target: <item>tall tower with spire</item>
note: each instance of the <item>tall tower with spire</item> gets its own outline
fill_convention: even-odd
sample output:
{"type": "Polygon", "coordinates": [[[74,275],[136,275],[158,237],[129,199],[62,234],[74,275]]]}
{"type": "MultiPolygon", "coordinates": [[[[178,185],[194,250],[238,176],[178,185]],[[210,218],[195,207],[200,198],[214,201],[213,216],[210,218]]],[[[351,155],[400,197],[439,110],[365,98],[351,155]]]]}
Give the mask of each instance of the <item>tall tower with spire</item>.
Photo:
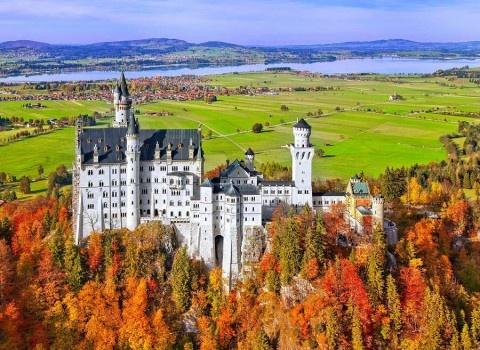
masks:
{"type": "Polygon", "coordinates": [[[294,143],[289,146],[292,158],[292,180],[296,187],[293,199],[293,204],[300,205],[308,205],[312,206],[312,162],[314,154],[314,149],[310,143],[311,127],[303,118],[293,125],[294,143]]]}
{"type": "Polygon", "coordinates": [[[139,204],[140,188],[139,190],[140,182],[139,176],[140,162],[140,151],[139,128],[138,122],[131,113],[129,117],[126,135],[126,150],[125,154],[126,158],[126,171],[127,183],[126,196],[127,200],[126,207],[126,225],[128,229],[133,230],[140,224],[139,204]]]}
{"type": "Polygon", "coordinates": [[[114,104],[115,112],[115,119],[113,123],[113,127],[127,127],[130,116],[134,114],[131,110],[132,104],[132,100],[129,93],[128,88],[125,77],[122,71],[119,81],[117,81],[115,86],[113,89],[114,104]]]}

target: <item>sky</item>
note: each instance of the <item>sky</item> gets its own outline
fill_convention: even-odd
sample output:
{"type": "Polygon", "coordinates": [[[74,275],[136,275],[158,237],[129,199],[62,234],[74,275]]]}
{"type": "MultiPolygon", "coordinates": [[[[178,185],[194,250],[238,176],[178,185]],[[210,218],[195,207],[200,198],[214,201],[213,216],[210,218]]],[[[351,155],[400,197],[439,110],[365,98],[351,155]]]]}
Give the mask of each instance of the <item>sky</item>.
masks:
{"type": "Polygon", "coordinates": [[[385,0],[234,0],[54,0],[0,0],[0,41],[17,40],[23,39],[66,44],[153,38],[175,38],[197,43],[212,40],[223,41],[246,45],[262,45],[313,44],[399,38],[420,41],[442,42],[480,40],[480,0],[405,0],[401,1],[385,0]]]}

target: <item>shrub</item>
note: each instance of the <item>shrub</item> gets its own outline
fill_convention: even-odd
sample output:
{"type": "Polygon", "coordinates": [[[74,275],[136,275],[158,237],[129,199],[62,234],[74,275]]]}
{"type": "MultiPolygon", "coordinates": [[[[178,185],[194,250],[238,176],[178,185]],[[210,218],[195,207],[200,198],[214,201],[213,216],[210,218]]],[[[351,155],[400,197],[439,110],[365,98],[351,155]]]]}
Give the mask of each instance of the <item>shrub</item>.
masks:
{"type": "Polygon", "coordinates": [[[252,127],[252,132],[257,133],[261,133],[263,129],[263,125],[260,123],[255,123],[252,127]]]}

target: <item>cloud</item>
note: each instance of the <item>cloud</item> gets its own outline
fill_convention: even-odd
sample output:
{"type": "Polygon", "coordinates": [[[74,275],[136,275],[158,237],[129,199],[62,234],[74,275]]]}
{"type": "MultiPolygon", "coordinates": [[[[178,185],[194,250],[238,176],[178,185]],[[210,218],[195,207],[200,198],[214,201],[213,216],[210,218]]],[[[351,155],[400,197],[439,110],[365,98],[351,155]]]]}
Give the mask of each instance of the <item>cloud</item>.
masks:
{"type": "Polygon", "coordinates": [[[472,40],[480,37],[480,29],[477,18],[480,14],[480,5],[471,0],[453,2],[445,0],[406,0],[402,1],[386,0],[335,0],[245,0],[241,1],[221,0],[200,1],[196,0],[105,0],[101,1],[87,0],[18,0],[14,1],[0,0],[0,22],[4,29],[0,34],[0,39],[25,38],[55,42],[89,42],[103,40],[119,40],[146,37],[173,37],[197,42],[211,40],[220,40],[255,45],[320,43],[356,40],[370,40],[384,38],[404,38],[423,41],[472,40]]]}

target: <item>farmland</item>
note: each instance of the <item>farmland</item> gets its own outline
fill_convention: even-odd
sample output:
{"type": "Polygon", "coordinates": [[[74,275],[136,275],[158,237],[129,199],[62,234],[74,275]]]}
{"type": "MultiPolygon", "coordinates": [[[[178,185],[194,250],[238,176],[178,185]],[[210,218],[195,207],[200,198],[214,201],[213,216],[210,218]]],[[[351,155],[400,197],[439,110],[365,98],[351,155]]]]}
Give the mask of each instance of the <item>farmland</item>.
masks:
{"type": "MultiPolygon", "coordinates": [[[[312,127],[312,143],[326,153],[324,157],[314,159],[314,178],[346,178],[360,171],[373,176],[379,175],[386,166],[399,166],[445,159],[445,151],[438,139],[442,135],[455,131],[459,120],[476,121],[465,114],[480,111],[480,88],[464,79],[428,78],[417,76],[394,77],[376,76],[362,76],[348,79],[343,77],[314,77],[288,73],[248,73],[244,74],[229,74],[210,77],[209,85],[232,87],[245,86],[279,88],[293,88],[278,93],[250,95],[218,96],[218,101],[210,104],[200,101],[180,101],[164,100],[153,103],[137,105],[141,128],[201,128],[207,169],[225,161],[242,157],[245,149],[251,146],[257,154],[257,162],[276,161],[286,165],[290,164],[289,152],[283,146],[292,141],[291,125],[300,117],[305,117],[312,127]],[[257,122],[264,124],[264,131],[258,135],[250,132],[252,125],[257,122]],[[152,112],[170,111],[172,116],[153,116],[152,112]],[[389,96],[394,93],[401,95],[403,99],[389,102],[389,96]],[[294,91],[299,87],[304,87],[308,91],[294,91]],[[282,104],[289,108],[281,109],[282,104]]],[[[48,134],[29,138],[0,147],[0,170],[19,176],[26,175],[35,176],[37,165],[42,164],[47,173],[63,162],[69,167],[73,159],[73,128],[65,128],[48,134]]],[[[111,106],[104,102],[92,101],[44,101],[47,108],[36,110],[22,108],[22,101],[9,102],[0,102],[0,115],[21,117],[27,119],[70,117],[80,114],[109,111],[111,106]]]]}

